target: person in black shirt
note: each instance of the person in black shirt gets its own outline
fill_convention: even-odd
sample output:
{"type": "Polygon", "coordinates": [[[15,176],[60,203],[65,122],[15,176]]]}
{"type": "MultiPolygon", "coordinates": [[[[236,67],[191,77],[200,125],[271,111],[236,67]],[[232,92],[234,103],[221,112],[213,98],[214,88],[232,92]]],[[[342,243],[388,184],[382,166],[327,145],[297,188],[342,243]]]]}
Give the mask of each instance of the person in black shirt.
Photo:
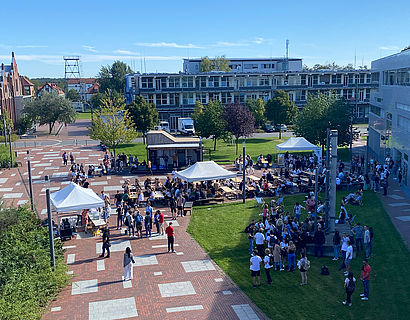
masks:
{"type": "Polygon", "coordinates": [[[110,237],[109,230],[108,226],[104,229],[103,234],[102,255],[101,253],[100,257],[103,258],[105,254],[105,250],[107,251],[107,255],[106,258],[110,258],[110,245],[111,247],[110,241],[110,237]]]}
{"type": "Polygon", "coordinates": [[[119,227],[122,227],[123,223],[123,209],[120,203],[119,205],[118,203],[116,211],[117,215],[117,229],[118,231],[119,227]]]}

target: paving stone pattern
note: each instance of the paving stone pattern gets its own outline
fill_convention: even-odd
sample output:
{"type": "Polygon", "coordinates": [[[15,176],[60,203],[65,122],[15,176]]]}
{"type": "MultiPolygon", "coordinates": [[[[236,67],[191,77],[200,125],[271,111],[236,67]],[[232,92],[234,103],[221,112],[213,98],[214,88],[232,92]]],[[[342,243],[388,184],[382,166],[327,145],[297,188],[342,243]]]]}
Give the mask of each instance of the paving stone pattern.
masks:
{"type": "MultiPolygon", "coordinates": [[[[111,256],[108,260],[97,257],[101,254],[101,237],[93,237],[92,234],[79,233],[76,238],[64,242],[65,259],[69,267],[68,273],[72,278],[70,285],[65,288],[49,306],[48,310],[42,320],[123,319],[161,320],[166,319],[242,319],[244,314],[256,314],[259,319],[267,319],[263,314],[235,284],[211,261],[209,257],[186,231],[189,221],[189,216],[181,218],[174,224],[177,242],[177,254],[167,253],[167,243],[166,236],[158,236],[154,231],[152,237],[140,239],[132,238],[115,228],[116,224],[115,208],[113,204],[112,215],[109,219],[111,238],[111,256]],[[131,247],[135,258],[132,280],[124,282],[123,253],[127,246],[131,247]],[[249,305],[240,309],[231,306],[249,305]],[[233,294],[222,294],[229,291],[233,294]]],[[[32,167],[34,202],[38,216],[42,219],[46,218],[45,187],[44,175],[50,176],[50,190],[63,189],[69,182],[69,166],[62,166],[61,155],[64,150],[71,152],[77,158],[90,158],[89,162],[100,162],[104,154],[93,147],[83,146],[65,148],[57,143],[52,147],[32,148],[30,152],[32,167]]],[[[25,149],[19,149],[18,160],[22,160],[22,167],[6,170],[0,170],[0,188],[12,188],[12,191],[0,192],[5,205],[29,205],[27,164],[25,149]]],[[[137,176],[129,176],[125,174],[89,178],[90,188],[98,194],[103,190],[111,196],[112,202],[116,191],[121,189],[121,180],[128,179],[132,181],[137,176]]],[[[157,206],[153,209],[161,209],[169,223],[171,215],[168,207],[157,206]]],[[[53,219],[58,223],[64,218],[73,215],[53,213],[53,219]]],[[[141,175],[138,180],[144,181],[147,176],[141,175]]],[[[160,181],[164,180],[166,176],[160,176],[160,181]]],[[[250,317],[244,319],[258,319],[250,317]]]]}

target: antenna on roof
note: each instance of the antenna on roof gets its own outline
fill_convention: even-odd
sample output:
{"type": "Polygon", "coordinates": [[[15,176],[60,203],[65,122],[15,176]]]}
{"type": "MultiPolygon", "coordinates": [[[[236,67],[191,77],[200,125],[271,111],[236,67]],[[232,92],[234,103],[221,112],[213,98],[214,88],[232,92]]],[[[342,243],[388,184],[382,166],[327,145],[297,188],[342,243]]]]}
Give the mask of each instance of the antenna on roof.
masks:
{"type": "Polygon", "coordinates": [[[284,71],[288,71],[288,67],[289,55],[289,41],[287,38],[286,43],[285,59],[284,64],[284,71]]]}
{"type": "Polygon", "coordinates": [[[356,53],[356,49],[355,47],[355,51],[354,62],[354,69],[356,69],[356,63],[357,57],[356,53]]]}

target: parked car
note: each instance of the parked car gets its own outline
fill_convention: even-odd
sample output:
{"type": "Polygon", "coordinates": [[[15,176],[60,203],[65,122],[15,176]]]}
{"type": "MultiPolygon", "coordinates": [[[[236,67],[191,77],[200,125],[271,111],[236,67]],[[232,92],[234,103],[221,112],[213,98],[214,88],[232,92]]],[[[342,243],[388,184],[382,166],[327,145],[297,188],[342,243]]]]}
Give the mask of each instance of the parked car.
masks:
{"type": "Polygon", "coordinates": [[[266,124],[264,125],[263,125],[262,129],[266,132],[274,132],[274,127],[270,124],[266,124]]]}
{"type": "Polygon", "coordinates": [[[284,124],[279,124],[275,125],[275,131],[279,131],[286,132],[287,130],[287,126],[284,124]]]}

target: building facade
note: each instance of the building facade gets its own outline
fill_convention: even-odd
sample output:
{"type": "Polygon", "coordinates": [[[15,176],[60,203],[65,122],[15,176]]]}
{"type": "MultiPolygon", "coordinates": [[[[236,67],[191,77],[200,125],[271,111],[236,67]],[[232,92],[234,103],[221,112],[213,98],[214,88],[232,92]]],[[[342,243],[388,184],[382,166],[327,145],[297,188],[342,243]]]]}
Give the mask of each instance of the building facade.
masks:
{"type": "Polygon", "coordinates": [[[328,70],[310,71],[302,71],[302,59],[289,59],[287,71],[280,71],[287,59],[232,59],[229,65],[241,65],[236,70],[228,72],[221,72],[213,71],[205,73],[198,72],[200,59],[184,60],[184,68],[186,72],[161,74],[157,73],[146,74],[134,73],[126,75],[126,103],[131,103],[137,95],[141,95],[148,101],[156,104],[159,113],[160,119],[170,121],[171,128],[175,128],[178,117],[190,115],[193,111],[196,101],[206,104],[211,100],[220,100],[224,105],[237,101],[243,103],[247,98],[256,99],[261,98],[265,101],[273,97],[274,91],[278,89],[285,90],[295,105],[302,109],[309,94],[326,93],[333,91],[336,95],[344,97],[351,102],[356,122],[367,121],[371,88],[375,88],[378,84],[372,83],[370,70],[332,71],[328,70]]]}
{"type": "MultiPolygon", "coordinates": [[[[375,156],[379,161],[383,161],[389,154],[402,170],[403,176],[403,186],[410,192],[410,176],[408,173],[410,149],[410,49],[402,52],[376,60],[372,62],[372,76],[373,80],[378,82],[378,87],[371,94],[369,120],[369,154],[375,156]]],[[[396,166],[394,172],[399,168],[396,166]]]]}
{"type": "Polygon", "coordinates": [[[65,96],[65,94],[63,90],[55,83],[48,83],[50,82],[46,83],[42,86],[38,88],[37,96],[40,97],[44,91],[45,92],[51,93],[53,92],[60,96],[65,96]]]}
{"type": "Polygon", "coordinates": [[[73,89],[78,92],[80,96],[80,100],[88,102],[91,97],[91,96],[88,92],[96,83],[96,79],[94,78],[72,78],[67,80],[67,91],[73,89]]]}
{"type": "Polygon", "coordinates": [[[23,108],[23,101],[26,99],[31,99],[34,95],[34,85],[24,77],[19,75],[16,60],[13,51],[12,53],[12,60],[10,65],[1,64],[0,75],[0,109],[2,115],[7,113],[10,119],[14,122],[18,120],[23,108]]]}

